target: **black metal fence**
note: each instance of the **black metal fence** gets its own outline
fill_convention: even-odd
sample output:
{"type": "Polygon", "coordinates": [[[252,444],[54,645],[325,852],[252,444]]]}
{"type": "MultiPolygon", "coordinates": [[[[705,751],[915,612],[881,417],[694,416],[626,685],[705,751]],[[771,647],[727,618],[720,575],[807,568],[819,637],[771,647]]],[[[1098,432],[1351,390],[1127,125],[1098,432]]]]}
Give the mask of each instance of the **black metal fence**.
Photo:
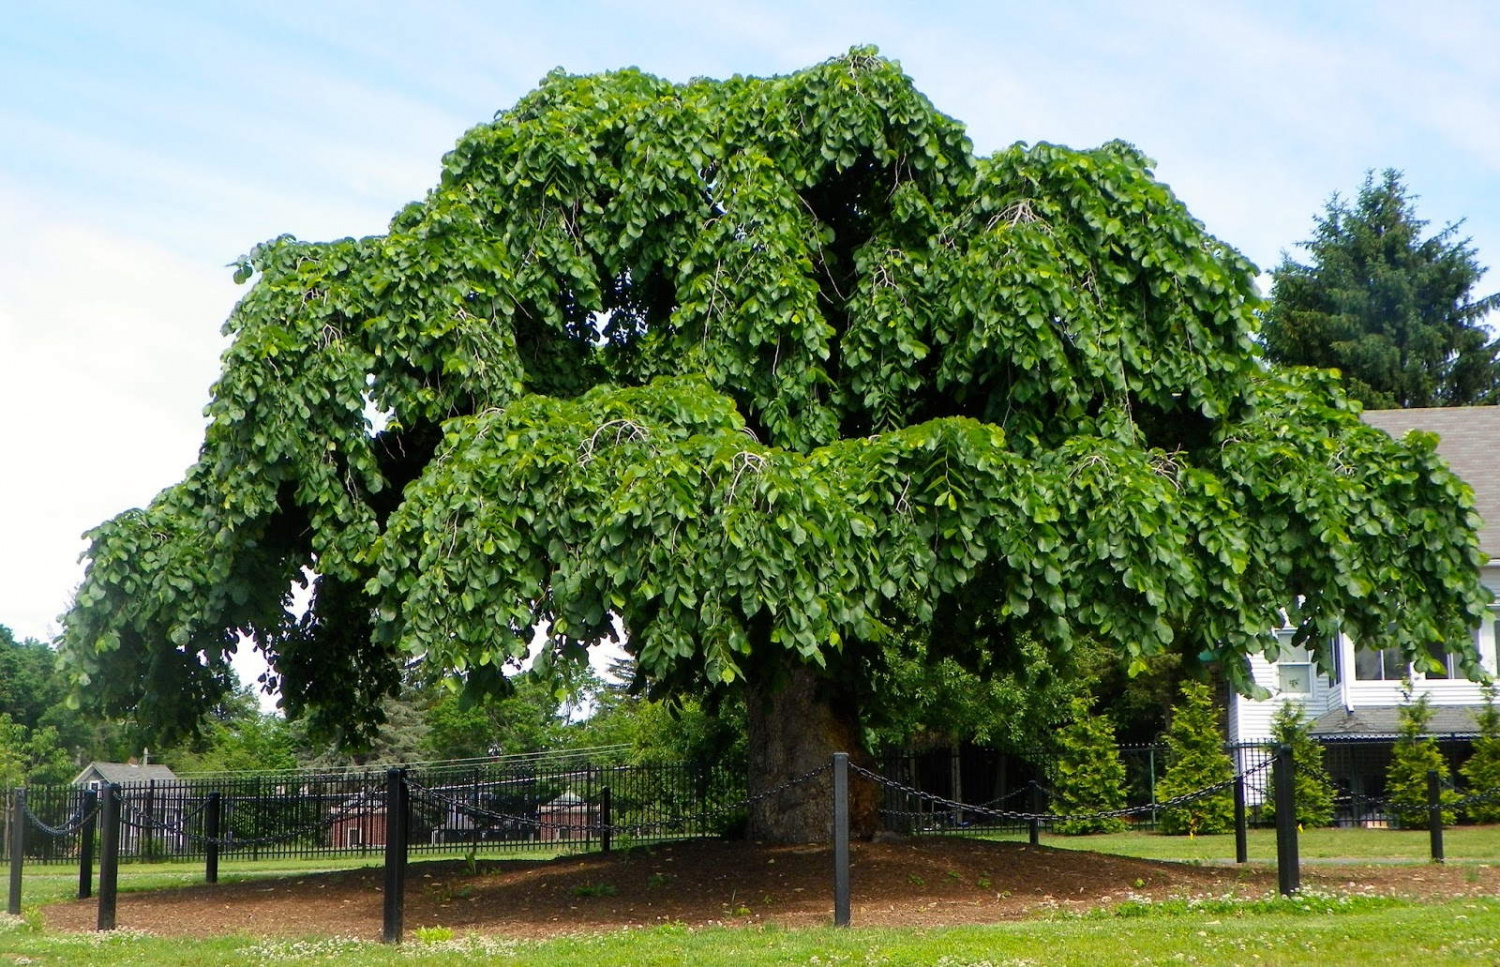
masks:
{"type": "MultiPolygon", "coordinates": [[[[1020,832],[1029,829],[1030,821],[1009,817],[1009,813],[1043,813],[1050,808],[1051,755],[1016,755],[980,749],[967,749],[957,752],[946,750],[935,754],[889,757],[880,761],[880,770],[907,788],[885,786],[881,808],[886,826],[909,834],[985,832],[1020,832]],[[932,796],[981,807],[984,811],[944,806],[928,797],[932,796]]],[[[1117,750],[1125,771],[1125,801],[1133,806],[1157,803],[1157,787],[1169,764],[1165,745],[1122,746],[1117,750]]],[[[1271,798],[1267,768],[1276,748],[1270,744],[1238,744],[1226,748],[1236,773],[1246,774],[1246,792],[1252,824],[1258,822],[1259,805],[1271,798]]],[[[1160,810],[1147,808],[1125,817],[1134,829],[1156,830],[1160,810]]]]}
{"type": "MultiPolygon", "coordinates": [[[[857,777],[892,795],[932,806],[932,811],[1028,824],[1033,846],[1044,823],[1134,818],[1185,807],[1207,798],[1233,794],[1235,862],[1248,862],[1247,805],[1251,788],[1275,798],[1278,889],[1287,896],[1301,889],[1295,797],[1296,765],[1290,745],[1273,750],[1258,746],[1233,749],[1238,762],[1254,752],[1261,761],[1219,781],[1163,799],[1076,815],[1047,812],[1038,800],[1039,783],[1028,779],[1032,808],[1015,809],[958,801],[852,763],[846,753],[833,753],[831,762],[734,802],[704,802],[716,778],[706,769],[575,766],[539,777],[534,762],[523,776],[499,776],[480,770],[428,769],[420,781],[405,769],[389,768],[382,788],[372,788],[368,772],[357,787],[345,783],[333,793],[312,790],[319,777],[304,776],[239,810],[221,789],[198,789],[202,802],[178,793],[187,783],[144,784],[141,803],[128,803],[120,784],[50,796],[46,791],[13,790],[8,816],[8,914],[20,915],[29,830],[41,833],[40,841],[76,842],[80,899],[91,895],[93,834],[100,833],[98,930],[115,929],[119,862],[124,845],[134,842],[143,850],[169,833],[174,844],[204,843],[206,883],[217,883],[219,852],[303,843],[326,852],[340,849],[335,829],[359,830],[359,848],[369,849],[379,837],[384,866],[383,939],[394,944],[403,938],[405,878],[414,832],[426,822],[435,834],[452,827],[468,833],[471,848],[485,842],[484,829],[501,832],[499,842],[574,843],[595,835],[606,852],[613,838],[705,835],[717,822],[827,774],[834,864],[834,924],[850,924],[849,866],[850,780],[857,777]],[[611,779],[646,774],[690,782],[700,810],[647,820],[641,806],[656,808],[656,799],[631,800],[622,824],[613,814],[612,785],[594,782],[601,771],[611,779]],[[520,787],[563,791],[545,803],[515,790],[520,787]],[[54,825],[36,813],[70,807],[69,814],[54,825]],[[274,815],[274,831],[262,834],[256,819],[274,815]]],[[[1485,789],[1445,802],[1437,771],[1428,771],[1425,796],[1410,810],[1426,820],[1434,862],[1442,862],[1445,811],[1500,800],[1500,790],[1485,789]]],[[[432,847],[453,845],[434,834],[432,847]]]]}
{"type": "MultiPolygon", "coordinates": [[[[1050,807],[1051,754],[1010,754],[966,746],[961,752],[946,749],[927,754],[886,757],[879,762],[880,771],[906,786],[947,799],[1006,811],[1041,812],[1050,807]]],[[[1391,824],[1384,777],[1391,758],[1392,737],[1326,742],[1321,750],[1335,790],[1333,825],[1340,827],[1377,827],[1391,824]]],[[[1026,829],[1027,823],[942,806],[922,797],[887,787],[883,792],[882,811],[890,828],[909,833],[1015,832],[1026,829]]],[[[1245,774],[1248,821],[1253,828],[1272,825],[1263,808],[1273,797],[1267,771],[1260,768],[1275,754],[1273,743],[1239,743],[1225,746],[1236,772],[1245,774]]],[[[1166,745],[1120,746],[1117,751],[1124,767],[1127,804],[1148,804],[1158,801],[1157,786],[1171,764],[1166,745]]],[[[1456,764],[1466,758],[1467,740],[1439,738],[1439,746],[1450,763],[1450,775],[1458,775],[1456,764]]],[[[1133,829],[1156,830],[1160,811],[1151,809],[1127,818],[1133,829]]]]}
{"type": "MultiPolygon", "coordinates": [[[[597,847],[600,826],[631,827],[622,840],[638,841],[724,835],[744,822],[731,805],[744,798],[743,778],[710,764],[600,765],[584,762],[497,762],[408,769],[409,782],[429,793],[414,803],[409,841],[411,852],[467,852],[554,851],[597,847]]],[[[258,860],[380,854],[387,840],[386,770],[348,773],[197,777],[121,785],[121,860],[191,860],[205,857],[212,842],[221,857],[258,860]],[[208,806],[217,799],[217,816],[208,806]]],[[[90,790],[71,786],[37,786],[26,789],[23,806],[33,827],[24,847],[28,862],[73,863],[83,847],[80,819],[90,790]]]]}
{"type": "MultiPolygon", "coordinates": [[[[744,827],[746,790],[742,773],[711,764],[620,765],[587,760],[530,760],[417,766],[406,771],[411,785],[423,791],[414,803],[408,849],[418,853],[552,851],[597,848],[606,834],[620,843],[731,835],[744,827]]],[[[121,786],[120,858],[127,861],[204,858],[212,842],[224,858],[257,860],[330,856],[378,856],[388,840],[384,768],[361,772],[202,776],[121,786]]],[[[893,782],[881,789],[881,814],[887,828],[913,834],[1026,831],[1033,823],[1018,816],[1051,811],[1048,755],[1014,756],[970,747],[959,753],[888,757],[876,765],[893,782]]],[[[91,790],[70,786],[39,786],[28,789],[23,803],[34,832],[25,838],[25,856],[35,863],[71,863],[89,846],[97,850],[98,834],[82,822],[91,790]]],[[[1335,825],[1377,826],[1389,823],[1378,745],[1324,748],[1337,785],[1335,825]],[[1345,760],[1364,765],[1361,772],[1337,767],[1345,760]]],[[[1131,746],[1118,749],[1126,774],[1127,823],[1138,830],[1158,828],[1158,785],[1169,764],[1165,746],[1131,746]]],[[[1265,825],[1261,807],[1273,797],[1266,767],[1274,752],[1270,744],[1242,744],[1226,747],[1236,773],[1244,776],[1248,825],[1265,825]]],[[[9,858],[12,811],[6,810],[0,855],[9,858]]]]}

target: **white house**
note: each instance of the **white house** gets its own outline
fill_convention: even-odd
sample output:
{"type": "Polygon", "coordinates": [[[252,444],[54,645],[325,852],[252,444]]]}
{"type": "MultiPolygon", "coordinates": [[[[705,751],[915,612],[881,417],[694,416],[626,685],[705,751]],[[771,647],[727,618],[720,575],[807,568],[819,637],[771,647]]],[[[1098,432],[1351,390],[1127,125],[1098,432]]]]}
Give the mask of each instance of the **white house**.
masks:
{"type": "MultiPolygon", "coordinates": [[[[1305,653],[1275,662],[1252,658],[1254,680],[1272,693],[1263,702],[1232,695],[1228,710],[1229,737],[1236,744],[1268,740],[1271,719],[1281,703],[1302,703],[1313,734],[1326,744],[1330,775],[1348,791],[1366,795],[1381,795],[1392,738],[1396,732],[1403,678],[1410,676],[1416,694],[1427,694],[1434,714],[1428,731],[1446,742],[1450,756],[1463,754],[1476,731],[1473,713],[1482,701],[1480,685],[1464,678],[1450,657],[1444,673],[1412,670],[1395,650],[1356,650],[1352,641],[1342,634],[1336,644],[1334,675],[1323,676],[1305,653]]],[[[1363,420],[1399,438],[1412,428],[1439,434],[1438,451],[1474,491],[1477,508],[1483,520],[1479,544],[1488,561],[1480,575],[1485,585],[1500,596],[1500,406],[1368,411],[1363,420]]],[[[1500,636],[1500,609],[1492,605],[1491,615],[1473,633],[1485,670],[1497,672],[1497,640],[1500,636]]]]}
{"type": "Polygon", "coordinates": [[[121,832],[120,848],[123,856],[145,856],[157,849],[167,853],[183,853],[191,844],[181,827],[190,810],[201,804],[188,784],[184,782],[167,766],[151,763],[141,764],[132,758],[128,763],[92,762],[74,778],[72,785],[100,791],[108,784],[121,785],[122,805],[128,818],[121,832]]]}

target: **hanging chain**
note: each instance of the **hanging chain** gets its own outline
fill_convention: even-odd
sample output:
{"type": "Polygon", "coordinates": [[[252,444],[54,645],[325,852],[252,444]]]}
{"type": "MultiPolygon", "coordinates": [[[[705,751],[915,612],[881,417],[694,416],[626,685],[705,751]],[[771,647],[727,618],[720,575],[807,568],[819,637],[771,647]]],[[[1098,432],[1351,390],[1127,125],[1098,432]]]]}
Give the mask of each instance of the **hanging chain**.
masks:
{"type": "Polygon", "coordinates": [[[101,809],[101,804],[97,801],[91,810],[84,812],[81,805],[76,809],[72,815],[59,826],[51,826],[33,812],[29,801],[22,803],[25,816],[31,823],[45,833],[54,837],[68,836],[78,831],[98,814],[101,809]]]}
{"type": "Polygon", "coordinates": [[[1181,806],[1225,791],[1242,778],[1247,778],[1270,767],[1270,759],[1230,779],[1162,801],[1136,806],[1085,814],[1059,814],[995,809],[941,797],[901,783],[852,763],[849,770],[886,788],[950,810],[976,814],[1016,822],[1074,822],[1112,818],[1122,818],[1181,806]]]}
{"type": "Polygon", "coordinates": [[[535,817],[510,814],[490,810],[473,803],[447,796],[408,780],[408,787],[416,797],[431,804],[457,810],[469,816],[503,821],[532,827],[584,832],[620,834],[638,836],[648,832],[705,823],[755,805],[813,779],[829,770],[831,766],[826,764],[735,802],[695,813],[683,814],[652,822],[628,824],[604,823],[554,823],[535,817]]]}
{"type": "MultiPolygon", "coordinates": [[[[127,826],[143,831],[152,830],[170,833],[197,842],[232,848],[272,845],[291,841],[309,833],[331,825],[351,815],[332,812],[287,830],[258,837],[221,836],[215,837],[196,832],[185,826],[160,820],[127,802],[122,802],[121,821],[127,826]]],[[[183,822],[201,810],[197,810],[183,818],[183,822]]]]}

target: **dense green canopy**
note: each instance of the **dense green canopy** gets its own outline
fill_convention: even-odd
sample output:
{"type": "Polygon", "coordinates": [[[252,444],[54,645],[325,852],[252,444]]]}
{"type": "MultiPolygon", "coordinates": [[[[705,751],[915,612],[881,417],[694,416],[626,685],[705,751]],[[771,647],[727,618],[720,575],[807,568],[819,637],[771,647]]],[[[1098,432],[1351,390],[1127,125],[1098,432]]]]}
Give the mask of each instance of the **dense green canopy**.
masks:
{"type": "Polygon", "coordinates": [[[1290,605],[1308,641],[1323,642],[1340,622],[1362,641],[1417,650],[1440,643],[1473,658],[1468,631],[1482,608],[1470,495],[1420,434],[1400,443],[1361,423],[1328,374],[1266,371],[1254,353],[1254,268],[1195,221],[1132,147],[1118,142],[1090,151],[1022,144],[976,159],[959,123],[936,111],[894,64],[862,49],[790,76],[674,84],[631,70],[582,78],[555,72],[514,107],[465,135],[445,159],[439,187],[396,215],[387,235],[314,244],[283,237],[256,247],[238,270],[256,281],[234,313],[201,458],[182,483],[93,530],[89,570],[66,622],[66,651],[94,697],[163,726],[183,725],[220,690],[242,632],[264,648],[288,708],[359,730],[407,656],[421,654],[482,689],[546,626],[552,657],[574,658],[621,627],[644,675],[667,688],[757,677],[770,657],[858,677],[893,619],[928,623],[947,654],[1003,653],[1025,632],[1063,649],[1077,631],[1099,635],[1138,660],[1169,648],[1217,659],[1243,687],[1242,656],[1278,646],[1267,630],[1290,605]],[[306,569],[316,574],[312,608],[300,621],[287,613],[288,588],[306,569]]]}

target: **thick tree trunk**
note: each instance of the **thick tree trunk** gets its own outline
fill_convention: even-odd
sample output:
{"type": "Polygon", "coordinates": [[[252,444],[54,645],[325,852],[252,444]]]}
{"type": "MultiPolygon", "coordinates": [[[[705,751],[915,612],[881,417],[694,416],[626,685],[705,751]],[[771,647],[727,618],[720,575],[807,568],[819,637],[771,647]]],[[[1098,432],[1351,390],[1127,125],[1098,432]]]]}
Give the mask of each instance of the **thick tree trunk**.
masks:
{"type": "MultiPolygon", "coordinates": [[[[749,789],[751,796],[784,786],[790,779],[828,765],[834,752],[848,752],[852,762],[869,767],[870,759],[862,750],[857,712],[852,703],[831,700],[825,677],[816,669],[797,664],[766,681],[747,682],[749,789]]],[[[755,840],[780,843],[829,842],[832,832],[832,786],[828,771],[815,778],[777,792],[751,805],[748,834],[755,840]]],[[[869,781],[851,773],[849,789],[851,836],[870,836],[877,830],[880,791],[869,781]]]]}

